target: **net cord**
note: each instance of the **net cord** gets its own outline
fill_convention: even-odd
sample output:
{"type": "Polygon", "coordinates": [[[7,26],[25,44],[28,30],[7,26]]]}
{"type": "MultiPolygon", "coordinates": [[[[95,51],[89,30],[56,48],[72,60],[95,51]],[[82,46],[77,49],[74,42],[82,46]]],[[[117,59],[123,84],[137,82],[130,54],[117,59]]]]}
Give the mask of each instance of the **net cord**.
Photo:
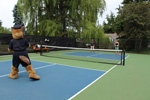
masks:
{"type": "Polygon", "coordinates": [[[55,46],[41,45],[41,47],[45,47],[45,46],[49,48],[56,48],[60,49],[58,48],[62,49],[66,49],[79,50],[88,50],[101,51],[108,51],[112,52],[117,51],[115,52],[119,51],[122,52],[124,50],[120,50],[106,49],[97,49],[83,48],[79,48],[71,47],[67,47],[55,46]]]}

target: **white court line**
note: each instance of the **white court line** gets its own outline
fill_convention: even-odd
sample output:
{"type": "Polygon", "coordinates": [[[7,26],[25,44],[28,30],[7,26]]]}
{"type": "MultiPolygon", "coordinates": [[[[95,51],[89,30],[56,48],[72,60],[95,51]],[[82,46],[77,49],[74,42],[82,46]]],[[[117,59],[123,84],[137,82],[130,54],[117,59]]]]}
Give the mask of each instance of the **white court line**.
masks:
{"type": "MultiPolygon", "coordinates": [[[[48,65],[36,68],[32,68],[35,69],[33,70],[40,69],[52,66],[57,65],[55,64],[51,64],[53,65],[48,65]]],[[[8,74],[4,74],[6,75],[1,75],[0,78],[3,77],[10,75],[8,74]]],[[[27,71],[25,70],[21,71],[17,72],[19,73],[22,73],[27,71]]]]}
{"type": "Polygon", "coordinates": [[[102,55],[104,53],[99,53],[101,54],[90,55],[92,56],[86,56],[88,57],[97,56],[98,55],[102,55]]]}
{"type": "MultiPolygon", "coordinates": [[[[53,64],[61,65],[70,67],[77,68],[90,70],[99,71],[104,71],[107,72],[104,70],[100,70],[87,68],[83,68],[78,66],[66,65],[65,64],[53,63],[53,64]]],[[[47,63],[51,63],[53,62],[47,62],[43,61],[33,60],[30,59],[32,64],[32,61],[35,61],[47,63]]],[[[30,57],[30,58],[34,58],[41,57],[43,56],[39,56],[35,57],[30,57]]],[[[6,61],[0,61],[1,62],[8,62],[6,61]]],[[[7,60],[10,61],[12,60],[7,60]]]]}
{"type": "MultiPolygon", "coordinates": [[[[126,60],[129,56],[128,54],[127,57],[125,57],[126,60]]],[[[123,62],[123,59],[122,60],[123,62]]]]}
{"type": "MultiPolygon", "coordinates": [[[[89,56],[85,56],[87,57],[90,57],[95,56],[105,54],[103,53],[99,54],[97,54],[89,56]]],[[[101,59],[108,59],[106,58],[98,58],[101,59]]],[[[110,59],[113,60],[119,60],[117,59],[110,59]]],[[[125,59],[129,56],[128,54],[126,58],[125,56],[125,59]]],[[[95,58],[96,57],[94,57],[94,58],[95,58]]],[[[123,62],[123,59],[122,60],[123,62]]]]}
{"type": "MultiPolygon", "coordinates": [[[[1,62],[3,62],[12,61],[12,57],[10,60],[0,61],[1,62]]],[[[42,56],[37,56],[33,57],[28,57],[31,58],[35,58],[40,57],[42,56]]],[[[31,59],[30,58],[30,60],[31,60],[31,59]]]]}
{"type": "MultiPolygon", "coordinates": [[[[34,68],[32,69],[36,69],[34,70],[39,69],[52,66],[56,65],[60,65],[69,67],[83,69],[87,70],[100,71],[98,72],[102,71],[107,72],[103,70],[98,70],[94,69],[84,68],[76,66],[67,65],[55,63],[51,64],[53,65],[48,65],[40,67],[34,68]]],[[[46,62],[34,60],[31,61],[34,61],[46,63],[50,63],[51,62],[46,62]]],[[[1,75],[0,78],[3,77],[10,75],[8,74],[4,74],[6,75],[1,75]]],[[[18,72],[21,73],[26,72],[26,70],[25,70],[21,71],[18,72]]],[[[9,59],[9,61],[10,61],[10,60],[9,59]]],[[[5,61],[4,60],[4,62],[5,62],[5,61]]]]}
{"type": "MultiPolygon", "coordinates": [[[[13,52],[12,54],[6,55],[1,55],[0,57],[2,57],[13,56],[13,52]]],[[[30,54],[35,54],[33,53],[27,53],[30,54]]]]}
{"type": "Polygon", "coordinates": [[[1,62],[5,62],[10,61],[12,60],[7,60],[3,61],[0,61],[1,62]]]}
{"type": "MultiPolygon", "coordinates": [[[[102,75],[95,80],[85,87],[78,92],[68,99],[69,100],[71,100],[79,94],[89,87],[93,84],[104,76],[113,69],[117,66],[117,65],[115,65],[107,71],[102,75]]],[[[129,57],[128,55],[125,59],[129,57]]],[[[121,62],[117,63],[119,64],[121,62]]]]}
{"type": "MultiPolygon", "coordinates": [[[[104,76],[118,65],[115,65],[107,71],[102,75],[95,80],[91,83],[78,92],[74,95],[67,100],[70,100],[72,99],[79,94],[86,89],[96,82],[98,80],[104,76]]],[[[43,66],[43,67],[36,68],[34,69],[39,69],[47,67],[56,65],[56,63],[52,65],[43,66]]],[[[4,75],[0,76],[0,77],[4,77],[10,75],[8,74],[4,75]]],[[[27,72],[25,70],[20,72],[19,73],[27,72]]],[[[129,57],[129,55],[125,58],[125,59],[129,57]]],[[[59,65],[63,65],[64,64],[57,64],[59,65]]],[[[43,61],[39,61],[37,62],[41,62],[43,61]]],[[[49,63],[51,62],[47,62],[45,63],[49,63]]],[[[67,66],[69,65],[64,65],[66,66],[67,66]]],[[[37,60],[32,60],[35,61],[37,60]]],[[[72,65],[71,67],[73,67],[72,65]]],[[[90,70],[92,70],[91,68],[90,70]]],[[[41,56],[40,55],[40,57],[41,57],[41,56]]],[[[119,63],[120,63],[120,62],[119,61],[119,63]]],[[[75,66],[75,68],[76,68],[76,67],[75,66]]],[[[84,69],[84,68],[83,67],[83,69],[84,69]]],[[[98,71],[98,70],[97,69],[97,71],[98,71]]]]}
{"type": "MultiPolygon", "coordinates": [[[[75,68],[83,69],[96,71],[102,71],[107,72],[104,70],[100,70],[87,68],[83,68],[78,66],[66,65],[64,64],[54,63],[52,64],[57,64],[58,65],[70,67],[75,68]]],[[[53,62],[48,62],[35,60],[31,60],[34,61],[46,63],[51,63],[53,62]]]]}
{"type": "Polygon", "coordinates": [[[107,71],[102,75],[95,80],[91,83],[78,92],[74,95],[67,100],[70,100],[72,99],[79,94],[86,89],[96,82],[98,80],[101,78],[113,69],[118,65],[115,65],[107,71]]]}
{"type": "Polygon", "coordinates": [[[129,56],[128,54],[127,57],[125,57],[126,60],[129,56]]]}
{"type": "Polygon", "coordinates": [[[4,57],[11,56],[13,55],[1,55],[0,57],[4,57]]]}

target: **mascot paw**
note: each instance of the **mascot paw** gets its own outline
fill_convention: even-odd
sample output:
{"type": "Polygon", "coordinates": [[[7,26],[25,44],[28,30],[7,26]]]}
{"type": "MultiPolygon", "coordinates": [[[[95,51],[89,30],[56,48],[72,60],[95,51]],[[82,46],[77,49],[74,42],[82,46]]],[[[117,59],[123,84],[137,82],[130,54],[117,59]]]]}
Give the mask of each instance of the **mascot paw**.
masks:
{"type": "Polygon", "coordinates": [[[40,78],[38,75],[30,73],[29,75],[29,79],[30,78],[34,80],[39,80],[40,78]]]}
{"type": "Polygon", "coordinates": [[[36,80],[39,80],[40,78],[40,76],[36,75],[36,73],[33,69],[32,65],[29,65],[25,67],[29,75],[29,78],[36,80]]]}
{"type": "Polygon", "coordinates": [[[14,67],[15,66],[12,66],[12,70],[10,74],[8,76],[9,78],[16,79],[18,78],[18,75],[19,69],[14,67]]]}
{"type": "Polygon", "coordinates": [[[18,74],[14,75],[13,74],[9,74],[8,77],[13,79],[17,79],[18,78],[18,74]]]}

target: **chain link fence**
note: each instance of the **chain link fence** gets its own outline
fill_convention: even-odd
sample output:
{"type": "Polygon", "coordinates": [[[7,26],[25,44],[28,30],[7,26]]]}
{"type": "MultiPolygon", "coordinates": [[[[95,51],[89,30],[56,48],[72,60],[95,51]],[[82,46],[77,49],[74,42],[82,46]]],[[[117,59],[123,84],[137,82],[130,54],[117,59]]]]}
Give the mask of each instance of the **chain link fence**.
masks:
{"type": "MultiPolygon", "coordinates": [[[[25,38],[29,41],[31,46],[26,50],[29,52],[36,52],[33,49],[33,45],[40,44],[44,44],[54,46],[72,47],[85,48],[91,48],[89,47],[91,46],[86,44],[90,44],[92,39],[94,40],[95,44],[95,48],[100,49],[113,49],[115,48],[114,44],[115,40],[113,40],[106,38],[82,38],[78,39],[74,38],[58,37],[48,37],[42,36],[30,35],[26,35],[25,38]]],[[[118,39],[120,44],[119,48],[128,52],[141,53],[150,54],[150,39],[118,39]]],[[[7,54],[11,54],[11,52],[8,52],[8,49],[9,43],[12,38],[12,34],[0,34],[0,55],[7,54]]]]}

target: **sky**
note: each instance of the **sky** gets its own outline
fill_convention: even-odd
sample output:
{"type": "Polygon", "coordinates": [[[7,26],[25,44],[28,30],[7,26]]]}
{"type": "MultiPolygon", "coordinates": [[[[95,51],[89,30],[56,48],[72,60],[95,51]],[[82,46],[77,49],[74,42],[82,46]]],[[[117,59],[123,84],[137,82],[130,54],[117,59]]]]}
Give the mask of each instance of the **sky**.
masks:
{"type": "Polygon", "coordinates": [[[14,22],[13,18],[13,14],[12,10],[14,9],[14,5],[18,3],[16,2],[19,0],[0,0],[1,4],[0,2],[0,19],[2,22],[2,26],[8,28],[10,28],[14,25],[13,20],[14,22]]]}
{"type": "Polygon", "coordinates": [[[106,15],[110,15],[111,12],[113,12],[116,17],[117,15],[117,9],[115,9],[120,7],[118,6],[122,4],[121,3],[124,1],[122,0],[105,0],[106,2],[106,7],[104,12],[102,16],[102,17],[97,18],[99,19],[99,24],[101,24],[102,25],[104,20],[105,22],[106,20],[106,15]]]}
{"type": "MultiPolygon", "coordinates": [[[[0,19],[2,22],[2,26],[7,28],[11,28],[14,24],[13,21],[14,21],[13,17],[13,13],[12,10],[13,10],[15,5],[16,5],[18,0],[0,0],[1,4],[0,2],[0,19]]],[[[116,17],[117,13],[116,7],[117,9],[123,0],[105,0],[106,2],[106,8],[105,12],[104,12],[102,17],[99,16],[99,24],[103,25],[102,24],[104,20],[106,21],[105,19],[107,14],[110,15],[111,10],[115,15],[116,17]]]]}

